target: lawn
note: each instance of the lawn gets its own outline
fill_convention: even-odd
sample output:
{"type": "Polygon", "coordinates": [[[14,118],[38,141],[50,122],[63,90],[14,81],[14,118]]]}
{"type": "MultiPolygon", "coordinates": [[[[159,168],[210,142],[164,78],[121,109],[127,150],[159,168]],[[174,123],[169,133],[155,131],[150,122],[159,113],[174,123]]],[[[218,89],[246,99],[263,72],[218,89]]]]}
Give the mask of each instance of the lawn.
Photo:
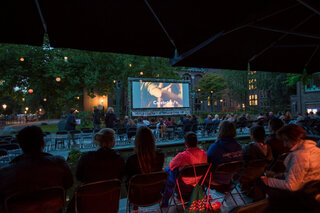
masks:
{"type": "MultiPolygon", "coordinates": [[[[48,125],[40,125],[40,127],[44,133],[45,132],[56,133],[58,130],[58,125],[56,124],[50,124],[48,125]]],[[[80,128],[78,125],[76,128],[78,130],[80,130],[81,128],[85,128],[83,127],[80,128]]],[[[92,128],[92,125],[90,125],[86,128],[92,128]]]]}

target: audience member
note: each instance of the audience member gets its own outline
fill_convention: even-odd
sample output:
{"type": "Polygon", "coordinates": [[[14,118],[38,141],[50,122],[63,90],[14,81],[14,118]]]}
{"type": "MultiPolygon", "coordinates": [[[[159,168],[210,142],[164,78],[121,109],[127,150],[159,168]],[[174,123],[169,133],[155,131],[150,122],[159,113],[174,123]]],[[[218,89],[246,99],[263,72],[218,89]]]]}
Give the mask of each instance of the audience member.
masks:
{"type": "Polygon", "coordinates": [[[170,117],[168,117],[165,121],[165,125],[168,126],[172,126],[173,124],[170,117]]]}
{"type": "Polygon", "coordinates": [[[100,148],[96,151],[91,151],[83,153],[78,163],[76,171],[76,176],[78,180],[85,183],[116,178],[120,179],[124,173],[125,165],[124,159],[120,155],[120,154],[112,149],[115,144],[115,130],[108,128],[104,128],[94,135],[94,140],[100,148]]]}
{"type": "Polygon", "coordinates": [[[62,156],[54,156],[48,153],[43,153],[44,143],[43,133],[40,127],[34,126],[27,126],[18,133],[17,138],[19,144],[23,152],[23,154],[13,159],[8,166],[0,169],[0,208],[7,196],[20,192],[37,190],[53,186],[60,186],[66,189],[70,188],[73,183],[73,177],[69,166],[62,156]]]}
{"type": "MultiPolygon", "coordinates": [[[[76,110],[72,108],[71,110],[70,108],[69,114],[68,114],[66,123],[65,130],[70,131],[71,131],[70,134],[71,139],[73,143],[73,145],[76,145],[76,142],[74,137],[74,133],[72,131],[76,129],[76,122],[75,115],[77,111],[76,110]]],[[[70,146],[70,140],[69,142],[69,148],[70,146]]]]}
{"type": "Polygon", "coordinates": [[[114,113],[114,109],[111,107],[110,106],[107,110],[107,112],[105,116],[105,124],[106,128],[114,128],[114,123],[116,120],[116,115],[114,113]]]}
{"type": "Polygon", "coordinates": [[[250,128],[250,135],[252,142],[246,145],[243,150],[243,158],[245,162],[245,169],[240,179],[241,186],[241,190],[248,195],[253,191],[252,189],[257,179],[264,174],[266,166],[271,163],[272,159],[272,154],[271,147],[264,143],[265,137],[265,129],[261,126],[254,126],[250,128]],[[257,160],[263,160],[265,164],[262,164],[257,167],[251,168],[250,165],[257,160]]]}
{"type": "Polygon", "coordinates": [[[137,128],[144,127],[142,126],[147,126],[144,122],[142,118],[139,118],[138,121],[137,128]]]}
{"type": "Polygon", "coordinates": [[[277,189],[281,190],[296,191],[302,188],[307,182],[316,180],[320,180],[320,162],[318,159],[320,155],[320,149],[316,146],[316,142],[306,139],[306,134],[304,130],[299,126],[294,124],[290,124],[283,127],[277,132],[277,136],[284,142],[285,146],[289,148],[290,154],[286,158],[284,162],[286,167],[286,171],[283,175],[283,179],[261,176],[262,180],[261,187],[257,190],[256,199],[261,199],[265,196],[263,192],[266,192],[271,195],[278,191],[277,189]]]}
{"type": "Polygon", "coordinates": [[[204,119],[203,123],[206,124],[211,124],[212,122],[212,116],[210,114],[207,116],[208,117],[204,119]]]}
{"type": "Polygon", "coordinates": [[[147,117],[144,117],[143,119],[143,123],[147,126],[151,125],[150,124],[150,122],[147,117]]]}
{"type": "Polygon", "coordinates": [[[177,125],[183,125],[184,123],[184,118],[185,117],[181,116],[179,121],[178,121],[177,125]]]}
{"type": "Polygon", "coordinates": [[[163,165],[164,161],[164,155],[158,148],[156,151],[155,140],[154,135],[148,127],[145,126],[138,128],[134,142],[135,148],[134,147],[135,153],[128,157],[126,164],[127,183],[133,175],[138,174],[145,174],[162,170],[163,165]]]}
{"type": "MultiPolygon", "coordinates": [[[[236,135],[236,127],[232,122],[228,121],[222,121],[219,127],[219,133],[218,131],[217,141],[210,146],[207,152],[208,162],[210,163],[212,162],[214,166],[218,166],[219,164],[233,161],[237,161],[242,160],[242,147],[234,138],[236,135]]],[[[232,175],[227,174],[225,175],[213,175],[213,180],[212,184],[220,185],[221,184],[229,184],[232,177],[232,175]]]]}
{"type": "MultiPolygon", "coordinates": [[[[169,168],[164,169],[169,173],[169,177],[164,195],[163,203],[162,203],[165,208],[168,204],[168,201],[171,196],[173,192],[177,177],[180,170],[185,166],[199,164],[203,163],[207,163],[207,156],[206,152],[201,149],[197,147],[198,142],[197,137],[195,133],[191,131],[185,134],[185,142],[186,150],[177,154],[172,160],[169,165],[169,168]]],[[[190,196],[192,190],[195,185],[195,176],[190,178],[183,178],[181,183],[180,181],[179,186],[184,198],[190,196]]],[[[196,181],[200,181],[198,180],[202,177],[197,177],[196,181]]]]}
{"type": "Polygon", "coordinates": [[[270,120],[268,126],[270,133],[266,140],[266,144],[270,146],[271,148],[274,160],[277,160],[279,156],[283,154],[288,152],[288,150],[284,145],[283,141],[276,137],[276,132],[284,126],[284,125],[283,121],[277,118],[273,118],[275,119],[270,120]]]}

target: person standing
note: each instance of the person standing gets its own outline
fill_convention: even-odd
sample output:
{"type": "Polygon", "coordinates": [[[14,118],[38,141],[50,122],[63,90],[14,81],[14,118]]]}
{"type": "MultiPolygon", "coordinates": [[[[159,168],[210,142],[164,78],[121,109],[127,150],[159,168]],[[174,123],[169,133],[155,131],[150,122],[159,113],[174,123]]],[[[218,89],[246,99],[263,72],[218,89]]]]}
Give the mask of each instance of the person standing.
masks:
{"type": "Polygon", "coordinates": [[[94,108],[93,119],[93,128],[95,131],[99,131],[101,128],[101,112],[100,110],[96,108],[95,110],[94,108]]]}
{"type": "MultiPolygon", "coordinates": [[[[73,142],[73,145],[76,145],[76,142],[74,138],[74,134],[73,132],[76,128],[76,121],[75,116],[76,110],[72,108],[69,113],[67,117],[67,120],[65,129],[68,131],[69,131],[70,137],[73,142]]],[[[70,141],[69,139],[69,145],[68,145],[70,148],[70,141]]]]}
{"type": "Polygon", "coordinates": [[[116,120],[116,116],[114,112],[114,109],[111,107],[109,107],[106,114],[105,119],[105,124],[106,128],[114,128],[114,123],[116,120]]]}

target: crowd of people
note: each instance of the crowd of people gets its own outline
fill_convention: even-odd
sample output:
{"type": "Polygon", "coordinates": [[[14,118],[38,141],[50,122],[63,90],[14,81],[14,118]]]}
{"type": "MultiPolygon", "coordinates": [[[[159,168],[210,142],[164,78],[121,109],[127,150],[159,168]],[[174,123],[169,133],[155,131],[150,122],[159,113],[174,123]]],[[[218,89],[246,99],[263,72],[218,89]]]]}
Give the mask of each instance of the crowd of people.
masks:
{"type": "MultiPolygon", "coordinates": [[[[115,132],[112,128],[112,119],[108,118],[107,128],[100,129],[94,136],[94,140],[99,146],[98,150],[83,153],[78,163],[75,176],[80,182],[85,183],[116,178],[123,179],[127,186],[131,177],[137,174],[145,174],[164,170],[168,172],[170,176],[164,194],[163,206],[168,205],[168,201],[174,190],[175,179],[180,170],[185,166],[206,163],[211,163],[214,168],[224,163],[239,161],[243,162],[243,170],[238,174],[242,192],[256,201],[263,199],[268,195],[272,197],[284,192],[298,192],[312,181],[320,181],[320,150],[317,146],[315,141],[308,140],[304,129],[297,124],[287,124],[283,119],[269,116],[268,127],[271,134],[266,137],[265,128],[258,122],[251,125],[250,132],[251,142],[243,147],[236,140],[236,126],[229,115],[227,119],[219,120],[219,126],[217,140],[211,145],[207,151],[198,147],[197,135],[190,130],[184,135],[186,149],[174,157],[167,168],[163,168],[166,154],[156,147],[156,140],[152,131],[148,126],[156,124],[171,126],[174,121],[170,119],[161,119],[158,124],[153,120],[138,119],[137,125],[138,129],[134,141],[134,151],[126,160],[113,148],[115,144],[115,132]],[[258,167],[251,167],[252,163],[258,160],[265,162],[258,167]],[[283,159],[283,168],[275,168],[280,159],[283,159]]],[[[67,189],[73,185],[73,177],[69,165],[63,158],[43,152],[44,144],[43,131],[37,126],[28,126],[21,130],[16,137],[21,148],[24,153],[12,160],[9,165],[0,170],[0,204],[3,208],[5,197],[20,191],[29,191],[51,186],[61,186],[67,189]]],[[[217,186],[228,186],[235,174],[213,174],[211,184],[217,186]]],[[[180,189],[190,195],[195,182],[193,178],[184,178],[180,189]]],[[[178,122],[184,124],[198,121],[195,116],[187,116],[187,119],[182,119],[178,122]]],[[[315,207],[319,205],[319,189],[313,198],[315,207]]],[[[209,116],[203,122],[213,122],[219,119],[217,115],[213,118],[209,116]]],[[[69,203],[68,212],[74,212],[74,202],[69,203]]],[[[128,117],[127,124],[133,123],[128,117]]],[[[110,110],[107,114],[113,114],[110,110]]]]}

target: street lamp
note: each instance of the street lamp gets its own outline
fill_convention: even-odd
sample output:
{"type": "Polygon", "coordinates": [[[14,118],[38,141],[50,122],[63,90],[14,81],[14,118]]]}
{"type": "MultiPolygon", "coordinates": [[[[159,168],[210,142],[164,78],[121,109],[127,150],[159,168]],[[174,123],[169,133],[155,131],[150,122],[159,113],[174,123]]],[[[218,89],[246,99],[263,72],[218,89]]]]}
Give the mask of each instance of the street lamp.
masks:
{"type": "Polygon", "coordinates": [[[61,80],[60,76],[59,78],[58,76],[56,79],[56,82],[60,82],[61,80]]]}
{"type": "Polygon", "coordinates": [[[144,73],[142,72],[140,72],[140,74],[142,77],[144,73]]]}
{"type": "Polygon", "coordinates": [[[7,107],[7,106],[8,105],[4,104],[2,106],[5,111],[7,107]]]}
{"type": "Polygon", "coordinates": [[[48,100],[45,98],[42,100],[45,102],[48,100]]]}
{"type": "Polygon", "coordinates": [[[132,67],[132,64],[130,62],[129,67],[132,67]]]}
{"type": "Polygon", "coordinates": [[[25,107],[25,109],[27,112],[29,108],[27,107],[25,107]]]}
{"type": "Polygon", "coordinates": [[[22,62],[25,60],[22,56],[19,60],[22,62]]]}

